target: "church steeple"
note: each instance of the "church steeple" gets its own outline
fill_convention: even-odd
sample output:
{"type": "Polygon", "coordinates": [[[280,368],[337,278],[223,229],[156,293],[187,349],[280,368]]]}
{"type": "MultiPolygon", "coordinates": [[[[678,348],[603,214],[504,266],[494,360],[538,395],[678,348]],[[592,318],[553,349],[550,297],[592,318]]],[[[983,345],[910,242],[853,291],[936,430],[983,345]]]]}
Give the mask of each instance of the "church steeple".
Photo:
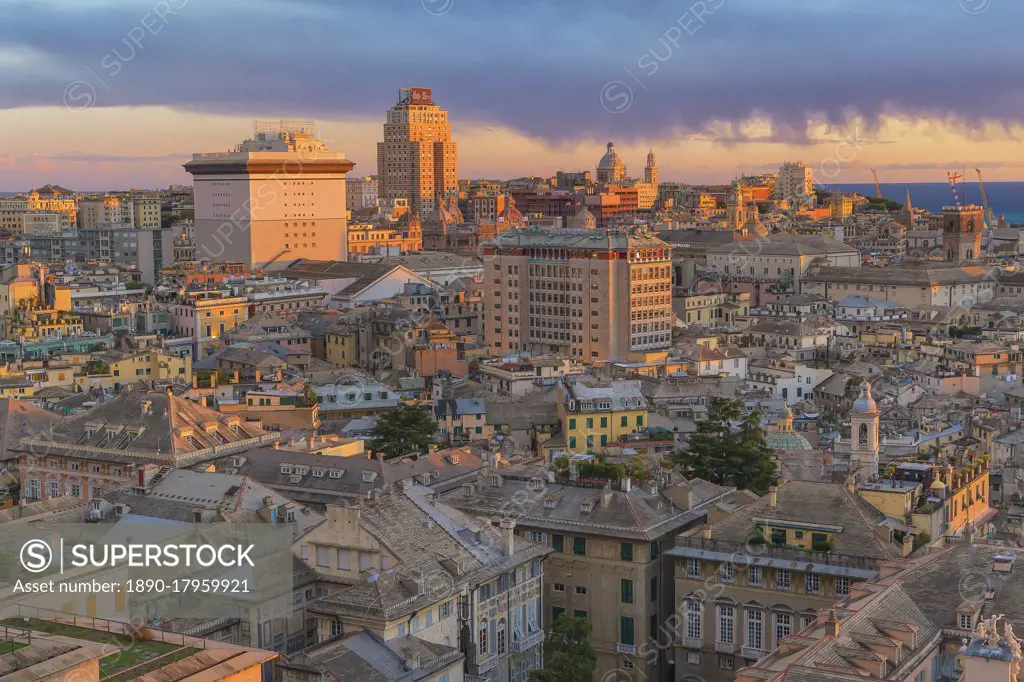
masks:
{"type": "Polygon", "coordinates": [[[872,398],[870,384],[865,380],[861,387],[860,397],[854,402],[851,414],[851,437],[850,446],[851,460],[857,460],[860,472],[869,476],[876,476],[878,472],[879,450],[879,414],[877,405],[872,398]]]}
{"type": "Polygon", "coordinates": [[[647,158],[645,170],[645,183],[653,185],[657,185],[658,181],[658,172],[655,154],[650,148],[647,158]]]}

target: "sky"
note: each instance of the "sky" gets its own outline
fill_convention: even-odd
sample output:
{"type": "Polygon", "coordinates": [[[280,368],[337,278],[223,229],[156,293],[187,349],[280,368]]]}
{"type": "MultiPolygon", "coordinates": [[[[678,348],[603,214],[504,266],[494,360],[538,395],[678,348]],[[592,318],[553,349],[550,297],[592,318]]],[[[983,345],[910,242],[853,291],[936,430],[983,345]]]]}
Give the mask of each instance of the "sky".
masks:
{"type": "Polygon", "coordinates": [[[883,182],[944,181],[948,170],[981,167],[989,181],[1024,180],[1024,52],[1018,46],[1024,3],[1018,0],[589,0],[584,3],[530,0],[0,0],[0,191],[22,191],[51,181],[77,190],[155,187],[190,181],[180,165],[194,152],[225,151],[248,136],[254,119],[314,119],[324,138],[356,163],[355,175],[373,174],[384,115],[402,86],[432,87],[435,101],[450,112],[461,177],[505,178],[593,168],[612,139],[632,176],[640,176],[648,148],[656,152],[661,180],[722,183],[738,175],[775,169],[784,160],[803,160],[821,183],[867,182],[874,167],[883,182]]]}

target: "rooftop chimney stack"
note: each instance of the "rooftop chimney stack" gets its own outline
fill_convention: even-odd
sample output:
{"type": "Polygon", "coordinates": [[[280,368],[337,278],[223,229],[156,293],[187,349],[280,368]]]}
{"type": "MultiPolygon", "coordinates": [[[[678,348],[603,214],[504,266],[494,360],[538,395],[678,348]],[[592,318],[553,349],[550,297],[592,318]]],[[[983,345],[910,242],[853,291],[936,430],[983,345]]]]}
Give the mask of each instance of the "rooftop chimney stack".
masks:
{"type": "Polygon", "coordinates": [[[504,518],[498,523],[503,532],[503,549],[505,556],[510,557],[514,555],[514,531],[516,524],[515,519],[504,518]]]}
{"type": "Polygon", "coordinates": [[[777,507],[777,490],[778,490],[776,486],[771,486],[768,491],[769,501],[769,507],[773,509],[777,507]]]}

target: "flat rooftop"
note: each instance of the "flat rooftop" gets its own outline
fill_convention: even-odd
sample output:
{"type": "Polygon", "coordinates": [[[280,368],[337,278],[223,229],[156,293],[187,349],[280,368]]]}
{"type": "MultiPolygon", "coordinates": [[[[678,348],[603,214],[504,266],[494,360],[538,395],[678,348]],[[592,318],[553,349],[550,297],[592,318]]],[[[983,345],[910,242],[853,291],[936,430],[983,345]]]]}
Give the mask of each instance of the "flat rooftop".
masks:
{"type": "MultiPolygon", "coordinates": [[[[173,682],[200,675],[214,680],[277,658],[277,653],[226,644],[148,628],[148,639],[132,633],[131,626],[125,623],[67,615],[58,618],[11,616],[0,619],[0,679],[4,682],[31,682],[54,679],[65,671],[71,671],[94,660],[98,662],[99,679],[114,682],[145,680],[149,682],[173,682]]],[[[22,608],[27,612],[36,610],[26,607],[15,607],[4,612],[15,613],[22,608]]]]}

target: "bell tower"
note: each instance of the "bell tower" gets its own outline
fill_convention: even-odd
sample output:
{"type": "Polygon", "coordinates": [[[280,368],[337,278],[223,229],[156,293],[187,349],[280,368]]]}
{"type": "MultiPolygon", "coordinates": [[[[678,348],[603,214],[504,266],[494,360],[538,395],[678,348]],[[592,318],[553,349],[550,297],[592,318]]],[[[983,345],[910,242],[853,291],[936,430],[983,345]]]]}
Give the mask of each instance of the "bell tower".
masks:
{"type": "Polygon", "coordinates": [[[871,395],[870,384],[865,380],[862,386],[859,398],[854,402],[851,417],[851,434],[850,449],[851,459],[856,459],[859,464],[859,471],[869,476],[878,475],[879,449],[878,437],[879,429],[879,414],[877,406],[871,395]]]}

